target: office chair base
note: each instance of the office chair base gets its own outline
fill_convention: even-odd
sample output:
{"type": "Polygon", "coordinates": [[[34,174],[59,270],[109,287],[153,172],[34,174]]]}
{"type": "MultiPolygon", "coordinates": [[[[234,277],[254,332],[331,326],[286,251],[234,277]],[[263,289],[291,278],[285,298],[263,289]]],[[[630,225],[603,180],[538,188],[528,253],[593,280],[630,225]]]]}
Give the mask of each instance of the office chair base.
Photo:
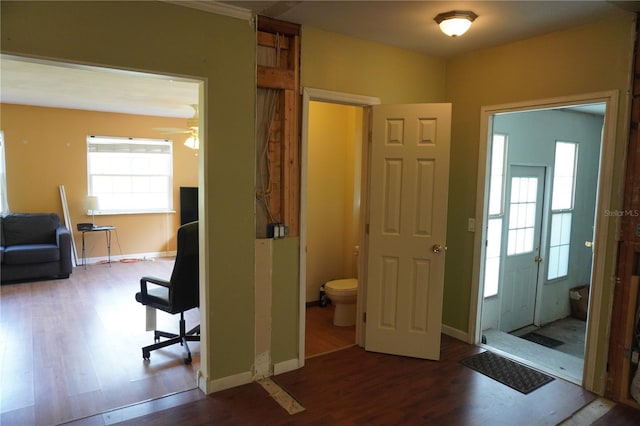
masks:
{"type": "Polygon", "coordinates": [[[184,358],[184,364],[191,364],[192,360],[191,353],[187,343],[189,341],[200,341],[200,325],[196,326],[187,332],[185,332],[185,323],[183,314],[181,314],[180,325],[180,334],[171,333],[158,330],[154,330],[154,338],[155,344],[149,345],[142,348],[142,356],[144,360],[149,360],[151,351],[162,348],[179,343],[184,346],[187,352],[187,357],[184,358]],[[167,340],[161,342],[160,337],[167,338],[167,340]]]}

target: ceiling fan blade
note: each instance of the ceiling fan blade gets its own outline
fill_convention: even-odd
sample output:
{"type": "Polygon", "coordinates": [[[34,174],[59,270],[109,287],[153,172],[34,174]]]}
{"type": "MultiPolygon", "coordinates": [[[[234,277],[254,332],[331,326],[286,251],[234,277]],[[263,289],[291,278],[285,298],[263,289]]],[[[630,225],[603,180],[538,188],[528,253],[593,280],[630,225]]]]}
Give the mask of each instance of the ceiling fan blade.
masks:
{"type": "Polygon", "coordinates": [[[159,127],[157,128],[153,128],[154,131],[157,131],[163,133],[169,134],[188,133],[192,133],[193,129],[181,128],[174,128],[166,127],[168,128],[159,127]]]}

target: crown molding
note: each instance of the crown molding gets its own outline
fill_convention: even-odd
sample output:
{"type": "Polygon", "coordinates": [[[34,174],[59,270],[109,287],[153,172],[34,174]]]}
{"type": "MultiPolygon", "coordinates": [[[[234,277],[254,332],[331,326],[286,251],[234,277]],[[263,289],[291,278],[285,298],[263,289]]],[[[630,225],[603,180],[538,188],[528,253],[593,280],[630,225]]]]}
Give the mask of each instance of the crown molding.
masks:
{"type": "Polygon", "coordinates": [[[208,12],[240,19],[250,21],[253,17],[253,12],[248,9],[223,3],[213,0],[165,0],[165,2],[181,6],[197,9],[208,12]]]}

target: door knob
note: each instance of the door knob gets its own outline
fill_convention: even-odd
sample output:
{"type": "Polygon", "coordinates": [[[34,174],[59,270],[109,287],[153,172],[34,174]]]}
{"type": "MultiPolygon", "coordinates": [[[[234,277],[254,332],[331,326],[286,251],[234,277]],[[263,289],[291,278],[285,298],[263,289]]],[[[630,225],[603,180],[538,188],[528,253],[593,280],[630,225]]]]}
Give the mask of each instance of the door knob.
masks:
{"type": "Polygon", "coordinates": [[[534,260],[537,264],[538,263],[542,262],[543,259],[539,256],[535,256],[534,260]]]}
{"type": "Polygon", "coordinates": [[[442,245],[440,244],[434,244],[432,248],[432,251],[435,253],[440,253],[443,249],[442,245]]]}

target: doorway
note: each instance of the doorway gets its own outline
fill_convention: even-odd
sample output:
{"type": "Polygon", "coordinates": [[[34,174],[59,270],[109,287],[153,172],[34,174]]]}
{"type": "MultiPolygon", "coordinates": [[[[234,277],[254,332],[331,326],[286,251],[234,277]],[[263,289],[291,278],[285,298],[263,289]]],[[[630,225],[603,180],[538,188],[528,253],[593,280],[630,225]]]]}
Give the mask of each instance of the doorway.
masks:
{"type": "Polygon", "coordinates": [[[483,134],[486,141],[486,151],[480,155],[478,207],[483,219],[482,230],[476,235],[479,251],[477,276],[479,281],[478,309],[471,325],[476,335],[476,341],[553,374],[589,388],[593,382],[594,359],[588,356],[596,331],[590,329],[587,318],[577,318],[572,297],[578,287],[593,305],[589,321],[600,316],[599,286],[590,286],[601,278],[601,256],[597,248],[606,230],[599,226],[596,207],[607,201],[609,196],[598,191],[600,185],[610,179],[613,139],[609,123],[613,123],[611,104],[617,96],[612,92],[606,96],[586,96],[569,99],[492,108],[483,110],[483,134]],[[561,339],[552,339],[558,328],[570,328],[572,333],[561,339]],[[532,335],[542,336],[537,341],[532,335]]]}
{"type": "MultiPolygon", "coordinates": [[[[198,384],[192,372],[188,371],[178,354],[179,366],[170,364],[174,360],[168,355],[169,362],[163,362],[163,353],[153,358],[150,365],[146,367],[140,355],[140,347],[152,341],[152,337],[145,335],[143,317],[144,307],[136,302],[134,298],[135,291],[130,285],[121,292],[119,286],[97,286],[106,291],[97,295],[111,297],[110,304],[105,304],[104,309],[82,311],[87,314],[82,321],[57,320],[56,324],[67,324],[58,327],[56,331],[66,336],[93,336],[94,340],[82,342],[82,351],[78,354],[78,345],[58,345],[60,350],[50,370],[51,375],[41,374],[34,363],[35,369],[26,372],[25,386],[20,386],[21,396],[27,393],[27,398],[19,403],[45,407],[41,410],[43,418],[53,413],[58,416],[56,422],[71,420],[78,416],[90,415],[127,405],[144,401],[188,388],[197,388],[198,384]],[[83,383],[80,387],[73,387],[68,393],[58,392],[60,398],[49,400],[44,404],[37,399],[33,400],[33,394],[42,394],[41,389],[48,386],[51,381],[62,383],[83,383]],[[123,353],[117,351],[128,351],[119,358],[125,360],[118,363],[118,374],[106,374],[109,380],[97,380],[112,363],[114,355],[123,353]],[[179,371],[182,380],[167,380],[167,385],[157,386],[159,374],[167,375],[171,371],[179,371]],[[81,409],[76,409],[74,404],[69,404],[69,398],[80,401],[86,394],[88,388],[93,393],[92,404],[81,404],[81,409]],[[110,333],[118,334],[121,330],[116,351],[114,347],[90,345],[94,343],[105,344],[110,341],[110,333]],[[67,369],[60,367],[79,356],[83,359],[83,368],[67,369]],[[35,388],[40,387],[40,391],[30,390],[30,380],[35,388]],[[77,324],[82,324],[84,328],[80,333],[77,324]],[[85,355],[91,350],[94,358],[85,355]],[[127,339],[134,340],[133,344],[127,344],[127,339]],[[130,375],[133,371],[135,376],[133,381],[130,375]],[[132,324],[141,326],[132,328],[132,324]],[[123,317],[129,321],[121,321],[123,317]],[[104,328],[110,332],[105,334],[104,328]]],[[[122,112],[123,119],[114,121],[113,116],[96,119],[96,115],[104,113],[86,108],[64,106],[66,98],[59,104],[42,105],[38,108],[51,107],[51,110],[37,110],[44,117],[51,116],[67,125],[60,125],[56,133],[69,140],[63,155],[70,159],[69,164],[82,164],[86,158],[86,147],[83,140],[78,139],[78,135],[86,136],[88,122],[94,130],[102,128],[101,132],[111,132],[117,125],[120,131],[150,138],[167,137],[156,129],[155,125],[167,124],[167,119],[158,117],[160,113],[150,118],[137,114],[122,112]],[[74,120],[79,123],[77,129],[68,117],[88,117],[91,113],[91,120],[74,120]],[[105,124],[117,121],[115,125],[105,124]],[[75,158],[81,161],[70,161],[75,158]]],[[[132,87],[141,86],[140,80],[161,84],[174,85],[178,81],[189,87],[188,94],[193,95],[194,102],[185,102],[181,107],[189,108],[189,117],[193,114],[189,105],[198,103],[202,106],[204,82],[197,79],[167,76],[75,64],[10,56],[18,63],[29,68],[30,72],[49,72],[48,77],[63,77],[69,82],[77,82],[84,81],[77,76],[89,74],[94,78],[98,79],[106,75],[109,81],[117,80],[122,87],[126,87],[127,82],[132,83],[132,87]]],[[[135,284],[142,275],[148,274],[161,277],[169,277],[163,265],[170,262],[160,261],[154,262],[152,268],[150,263],[134,262],[130,259],[109,269],[109,278],[104,275],[105,271],[76,271],[64,285],[51,285],[52,290],[64,292],[74,295],[72,299],[79,307],[92,297],[90,286],[86,283],[103,283],[106,281],[135,284]],[[84,289],[81,293],[74,291],[75,287],[84,289]]],[[[174,165],[183,164],[179,160],[189,158],[188,165],[195,163],[201,168],[203,163],[202,156],[196,156],[196,152],[180,144],[174,135],[174,165]]],[[[82,204],[79,200],[84,197],[83,179],[76,179],[68,183],[70,206],[80,209],[82,204]]],[[[205,317],[205,306],[201,303],[201,311],[194,310],[187,315],[187,321],[197,321],[199,316],[205,317]]],[[[158,220],[171,226],[170,234],[174,236],[175,230],[169,219],[173,219],[173,214],[169,213],[158,220]]],[[[31,117],[33,107],[20,107],[25,117],[31,117]]],[[[184,174],[174,173],[174,182],[185,181],[184,174]]],[[[65,85],[67,97],[79,94],[65,85]]],[[[67,311],[75,317],[80,318],[78,309],[72,308],[67,311]]],[[[177,327],[177,319],[170,316],[169,327],[177,327]]],[[[200,347],[200,360],[202,360],[207,346],[203,343],[200,347]]],[[[31,368],[30,362],[22,362],[19,368],[31,368]]],[[[30,80],[33,84],[45,82],[36,77],[30,80]]],[[[182,121],[182,117],[173,117],[171,124],[182,121]]],[[[81,90],[79,99],[86,98],[86,92],[81,90]]],[[[163,314],[159,314],[159,325],[163,325],[163,314]]],[[[3,67],[7,64],[7,56],[3,55],[3,67]]],[[[34,296],[28,303],[38,302],[34,296]]],[[[46,100],[53,103],[53,95],[46,100]]],[[[8,409],[10,404],[5,404],[2,409],[8,409]]],[[[47,322],[42,314],[39,320],[47,322]]],[[[72,217],[79,216],[80,212],[76,210],[76,214],[72,217]]],[[[3,304],[12,302],[7,298],[3,304]]],[[[105,111],[105,115],[116,111],[105,111]]],[[[77,167],[73,170],[79,171],[82,167],[77,167]]],[[[135,254],[130,251],[124,255],[135,254]]],[[[42,420],[49,423],[54,420],[42,420]]],[[[14,397],[20,392],[13,392],[14,397]]],[[[201,116],[199,122],[204,123],[201,116]]],[[[123,256],[121,248],[119,256],[123,256]]],[[[170,268],[174,266],[171,260],[170,268]]],[[[40,290],[45,286],[39,286],[40,290]]]]}
{"type": "MultiPolygon", "coordinates": [[[[369,126],[368,106],[380,104],[380,100],[376,98],[312,88],[304,88],[303,93],[302,123],[301,166],[301,188],[307,188],[310,180],[309,171],[309,164],[312,160],[310,153],[310,135],[313,117],[310,113],[312,103],[321,104],[326,107],[350,107],[355,115],[360,115],[359,123],[360,129],[353,128],[353,134],[360,134],[360,140],[356,142],[362,147],[362,139],[367,134],[362,131],[369,126]]],[[[309,262],[307,249],[309,238],[308,220],[310,207],[307,191],[301,191],[300,204],[300,298],[299,311],[300,325],[299,332],[298,363],[300,368],[305,365],[306,346],[307,305],[319,299],[320,287],[324,278],[320,278],[316,269],[322,265],[315,266],[309,262]],[[315,276],[315,282],[308,281],[308,276],[315,276]],[[311,275],[307,274],[311,267],[311,275]]],[[[351,178],[353,187],[349,191],[354,200],[358,199],[357,207],[358,217],[354,216],[354,211],[349,216],[354,223],[350,226],[353,235],[363,235],[362,231],[363,223],[359,217],[360,213],[366,211],[366,199],[361,197],[366,180],[367,160],[366,149],[361,149],[360,176],[359,182],[355,182],[355,178],[351,178]]],[[[364,248],[362,244],[356,258],[347,256],[342,257],[347,264],[347,272],[355,272],[357,277],[362,277],[361,259],[365,256],[364,248]]],[[[366,292],[365,286],[359,285],[358,291],[356,319],[362,317],[362,305],[366,292]]],[[[340,250],[346,253],[351,253],[355,248],[354,239],[347,239],[341,246],[340,250]]],[[[360,329],[362,325],[360,320],[356,320],[354,342],[363,345],[360,329]]],[[[330,202],[328,198],[322,196],[320,201],[324,203],[330,202]]],[[[334,168],[330,168],[323,173],[331,173],[334,168]]]]}
{"type": "Polygon", "coordinates": [[[306,283],[307,289],[307,314],[306,357],[336,350],[355,343],[355,326],[335,326],[332,320],[337,306],[326,294],[321,297],[320,290],[325,283],[333,280],[358,278],[357,267],[360,242],[359,230],[361,197],[362,121],[363,108],[357,106],[311,101],[309,106],[308,151],[306,196],[308,205],[306,219],[307,243],[306,283]]]}

